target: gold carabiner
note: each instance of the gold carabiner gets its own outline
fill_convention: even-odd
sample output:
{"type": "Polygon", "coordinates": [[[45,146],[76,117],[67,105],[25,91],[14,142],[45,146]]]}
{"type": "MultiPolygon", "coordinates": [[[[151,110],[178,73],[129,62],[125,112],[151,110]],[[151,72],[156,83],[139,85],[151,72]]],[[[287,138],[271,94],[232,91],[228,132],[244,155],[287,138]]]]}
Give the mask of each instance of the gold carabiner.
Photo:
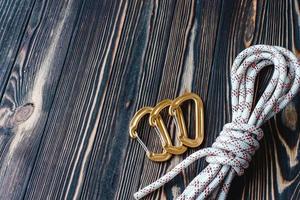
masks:
{"type": "Polygon", "coordinates": [[[203,103],[200,97],[193,93],[187,93],[173,100],[166,99],[158,103],[154,108],[150,107],[145,107],[136,112],[130,123],[129,132],[130,136],[138,141],[146,152],[147,155],[150,160],[160,162],[165,161],[171,158],[172,154],[178,155],[184,153],[187,149],[187,147],[198,147],[202,143],[204,136],[204,118],[203,103]],[[138,135],[137,131],[138,125],[141,119],[148,114],[149,116],[149,126],[154,127],[160,139],[162,145],[163,151],[159,153],[150,152],[138,135]],[[189,100],[194,101],[195,105],[195,138],[193,139],[189,138],[188,135],[183,113],[181,107],[180,107],[182,103],[189,100]],[[168,113],[169,115],[174,117],[176,124],[177,133],[176,134],[179,142],[179,146],[174,146],[171,139],[170,135],[166,127],[165,123],[160,114],[162,110],[168,108],[169,106],[168,113]]]}
{"type": "Polygon", "coordinates": [[[172,104],[169,109],[169,114],[173,116],[177,121],[179,128],[180,132],[182,133],[179,137],[181,142],[185,145],[191,147],[197,147],[202,143],[204,136],[204,118],[203,103],[200,97],[197,95],[193,93],[185,93],[185,94],[173,100],[172,104]],[[187,100],[193,100],[195,104],[195,139],[192,139],[188,138],[187,129],[185,125],[184,117],[181,108],[180,110],[180,105],[187,100]]]}
{"type": "MultiPolygon", "coordinates": [[[[170,153],[175,155],[179,155],[185,152],[187,149],[180,140],[178,138],[179,144],[178,146],[174,146],[170,137],[170,135],[162,118],[160,114],[161,111],[166,108],[171,106],[172,102],[170,99],[165,99],[160,102],[155,106],[150,114],[149,120],[149,124],[152,126],[156,126],[158,129],[158,131],[163,138],[164,138],[167,143],[165,147],[166,151],[170,153]]],[[[180,133],[178,133],[179,137],[181,135],[181,131],[177,131],[180,133]]]]}
{"type": "MultiPolygon", "coordinates": [[[[146,115],[151,113],[153,109],[154,108],[148,107],[144,107],[136,112],[130,123],[129,130],[130,137],[137,140],[141,145],[146,152],[147,157],[151,160],[153,161],[162,162],[170,159],[172,155],[166,151],[165,147],[167,146],[169,142],[167,138],[163,135],[159,135],[163,149],[163,152],[161,153],[156,153],[149,151],[145,144],[144,143],[140,138],[138,135],[137,131],[138,125],[141,119],[146,115]]],[[[153,127],[153,125],[151,124],[149,125],[153,127]]],[[[158,117],[161,118],[160,114],[158,117]]]]}

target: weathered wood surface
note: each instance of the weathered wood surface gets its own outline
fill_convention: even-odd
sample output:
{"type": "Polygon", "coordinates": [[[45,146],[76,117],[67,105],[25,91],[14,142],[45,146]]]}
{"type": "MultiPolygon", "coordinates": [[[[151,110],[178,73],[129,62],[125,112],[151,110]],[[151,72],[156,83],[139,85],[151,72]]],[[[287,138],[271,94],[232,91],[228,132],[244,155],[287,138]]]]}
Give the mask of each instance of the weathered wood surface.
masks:
{"type": "MultiPolygon", "coordinates": [[[[145,105],[153,105],[165,98],[174,98],[187,91],[197,92],[202,98],[205,105],[205,142],[202,147],[211,145],[225,122],[230,122],[230,67],[236,55],[245,48],[254,44],[272,44],[287,47],[300,57],[300,2],[296,0],[280,1],[189,0],[185,1],[165,0],[133,0],[129,1],[95,0],[18,0],[0,0],[0,91],[1,95],[0,122],[0,199],[132,199],[132,194],[141,187],[157,179],[195,150],[190,150],[182,156],[177,156],[168,162],[161,164],[153,163],[146,158],[142,148],[128,137],[128,126],[130,119],[136,110],[145,105]]],[[[300,93],[287,108],[263,126],[265,134],[261,147],[254,157],[250,167],[244,176],[235,178],[228,199],[300,199],[299,131],[300,93]]],[[[206,164],[204,160],[199,160],[162,189],[150,195],[145,199],[174,199],[192,179],[206,164]]],[[[159,150],[158,139],[150,128],[143,125],[143,139],[150,149],[159,150]]],[[[271,71],[265,70],[261,75],[260,84],[265,85],[265,76],[270,75],[271,71]]],[[[174,124],[168,119],[168,127],[175,134],[174,124]]]]}

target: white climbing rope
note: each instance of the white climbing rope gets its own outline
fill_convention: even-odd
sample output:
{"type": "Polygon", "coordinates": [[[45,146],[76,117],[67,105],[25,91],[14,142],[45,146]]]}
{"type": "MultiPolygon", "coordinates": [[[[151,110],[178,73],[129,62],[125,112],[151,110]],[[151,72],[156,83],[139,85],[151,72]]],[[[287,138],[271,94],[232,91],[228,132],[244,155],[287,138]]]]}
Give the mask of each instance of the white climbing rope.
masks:
{"type": "Polygon", "coordinates": [[[209,163],[207,167],[197,175],[177,199],[181,200],[194,199],[200,200],[209,197],[213,192],[217,192],[217,200],[226,199],[227,194],[231,183],[235,175],[243,175],[244,171],[248,166],[252,156],[259,147],[259,141],[263,136],[263,132],[260,127],[264,122],[273,116],[288,104],[298,91],[300,83],[300,65],[295,55],[287,49],[277,46],[259,45],[255,45],[244,50],[238,55],[233,64],[231,74],[231,81],[232,89],[231,93],[232,113],[232,122],[224,125],[223,129],[212,145],[212,147],[201,149],[189,156],[170,171],[156,181],[144,188],[134,194],[135,199],[140,199],[157,189],[161,187],[177,175],[191,164],[201,158],[206,156],[206,161],[209,163]],[[262,68],[273,64],[274,68],[272,76],[266,88],[255,106],[254,102],[254,86],[257,75],[262,68]]]}

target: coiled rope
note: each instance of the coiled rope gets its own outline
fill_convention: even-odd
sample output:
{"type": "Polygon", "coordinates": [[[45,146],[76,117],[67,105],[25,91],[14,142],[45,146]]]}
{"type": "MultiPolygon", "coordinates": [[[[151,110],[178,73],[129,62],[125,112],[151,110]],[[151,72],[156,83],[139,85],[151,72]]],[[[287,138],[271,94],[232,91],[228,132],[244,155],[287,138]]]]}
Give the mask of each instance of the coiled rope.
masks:
{"type": "Polygon", "coordinates": [[[300,85],[300,65],[295,55],[287,49],[278,46],[260,45],[255,45],[244,50],[237,56],[233,64],[231,74],[231,81],[232,89],[231,93],[232,113],[232,122],[224,125],[223,129],[212,145],[212,147],[201,149],[189,156],[170,171],[156,181],[135,193],[134,195],[135,199],[140,199],[159,188],[172,179],[191,164],[201,158],[206,156],[206,161],[209,163],[207,167],[197,175],[177,199],[181,200],[194,199],[200,200],[209,197],[214,192],[218,193],[216,199],[225,199],[229,190],[231,182],[236,174],[240,176],[244,174],[244,169],[248,168],[251,158],[259,147],[259,141],[263,136],[263,132],[260,126],[266,121],[273,116],[287,105],[297,93],[300,85]],[[261,69],[272,64],[275,67],[271,78],[266,88],[255,106],[254,102],[254,92],[255,80],[261,69]]]}

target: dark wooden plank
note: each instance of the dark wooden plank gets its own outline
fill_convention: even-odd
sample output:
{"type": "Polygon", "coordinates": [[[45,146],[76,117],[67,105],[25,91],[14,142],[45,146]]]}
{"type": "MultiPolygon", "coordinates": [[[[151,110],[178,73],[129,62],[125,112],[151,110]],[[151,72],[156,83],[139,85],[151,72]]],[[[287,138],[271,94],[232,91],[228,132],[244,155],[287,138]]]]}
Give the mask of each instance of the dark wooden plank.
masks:
{"type": "MultiPolygon", "coordinates": [[[[187,91],[197,92],[203,98],[205,105],[205,144],[201,147],[210,146],[225,123],[230,121],[230,68],[234,58],[241,50],[251,45],[260,43],[281,45],[287,47],[299,55],[300,20],[299,1],[253,1],[247,0],[233,1],[209,0],[181,1],[168,0],[160,1],[114,1],[108,0],[58,1],[36,2],[27,27],[28,36],[24,37],[1,104],[1,129],[5,134],[1,135],[0,184],[0,199],[17,199],[21,197],[28,199],[132,199],[132,194],[141,187],[157,179],[195,150],[190,150],[184,155],[175,157],[168,162],[159,164],[149,161],[136,141],[132,141],[128,135],[128,125],[131,117],[138,108],[147,105],[154,105],[159,101],[166,98],[174,98],[187,91]],[[36,31],[30,32],[34,26],[36,31]]],[[[244,176],[235,178],[228,199],[299,199],[299,132],[300,94],[287,108],[264,126],[265,137],[249,168],[244,176]]],[[[150,195],[145,199],[172,199],[181,192],[197,173],[201,171],[206,164],[204,160],[199,160],[162,189],[150,195]]],[[[159,151],[158,139],[150,128],[143,123],[142,130],[142,138],[150,149],[159,151]]],[[[174,123],[168,118],[166,122],[174,138],[176,132],[174,123]]],[[[262,85],[266,84],[266,76],[270,76],[270,71],[265,70],[259,79],[262,85]]],[[[193,131],[193,121],[188,119],[189,131],[193,131]]],[[[186,107],[189,115],[192,107],[186,107]]]]}
{"type": "MultiPolygon", "coordinates": [[[[118,94],[121,77],[124,76],[124,68],[122,63],[116,58],[126,55],[127,48],[119,48],[120,43],[127,41],[126,37],[133,39],[129,34],[125,37],[121,27],[130,21],[125,21],[125,14],[129,6],[129,2],[107,1],[96,1],[87,0],[82,7],[82,13],[78,21],[77,27],[65,63],[65,67],[62,73],[53,104],[48,122],[44,133],[44,137],[36,163],[29,182],[25,197],[27,199],[44,199],[48,197],[52,199],[71,198],[79,198],[83,187],[87,169],[94,144],[96,135],[99,137],[113,137],[113,135],[107,134],[101,134],[106,127],[114,113],[112,109],[117,103],[113,96],[107,95],[108,89],[113,91],[113,95],[118,94]],[[99,126],[100,119],[106,121],[99,126]],[[114,66],[117,61],[118,69],[114,66]]],[[[105,163],[105,156],[96,158],[101,163],[105,163]]],[[[126,133],[123,138],[128,138],[126,133]]],[[[92,191],[96,194],[97,190],[92,191]]]]}
{"type": "Polygon", "coordinates": [[[25,192],[39,146],[49,111],[50,110],[57,84],[60,77],[60,73],[64,63],[65,57],[72,34],[73,25],[80,8],[81,1],[64,1],[58,2],[46,1],[35,2],[30,19],[26,27],[25,34],[22,40],[19,51],[6,87],[4,95],[1,102],[1,129],[6,133],[0,135],[1,152],[0,163],[0,199],[18,199],[22,198],[25,192]],[[25,104],[27,106],[21,107],[25,104]]]}
{"type": "Polygon", "coordinates": [[[0,1],[0,64],[1,68],[0,69],[0,96],[2,97],[9,77],[11,72],[12,67],[16,59],[18,50],[19,50],[21,39],[26,36],[24,33],[26,27],[29,19],[31,15],[32,10],[35,0],[11,0],[7,1],[3,0],[4,1],[0,1]]]}

